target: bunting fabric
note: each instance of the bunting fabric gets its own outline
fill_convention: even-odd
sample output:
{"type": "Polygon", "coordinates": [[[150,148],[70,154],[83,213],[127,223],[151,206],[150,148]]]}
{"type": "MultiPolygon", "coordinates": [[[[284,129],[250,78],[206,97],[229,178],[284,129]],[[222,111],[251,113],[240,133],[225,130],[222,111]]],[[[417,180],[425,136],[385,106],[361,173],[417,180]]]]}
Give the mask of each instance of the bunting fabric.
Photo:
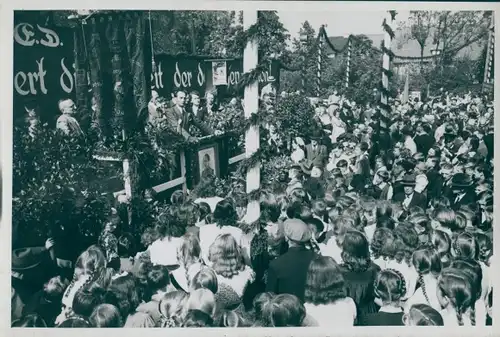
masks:
{"type": "Polygon", "coordinates": [[[76,82],[77,94],[77,104],[82,116],[89,116],[103,141],[114,138],[131,135],[137,131],[142,130],[147,114],[147,103],[149,99],[150,90],[151,56],[150,52],[151,48],[146,38],[146,24],[144,16],[139,12],[130,12],[116,13],[95,14],[89,21],[79,24],[80,29],[75,29],[75,53],[77,76],[76,82]],[[88,84],[89,78],[92,84],[91,92],[88,84]],[[90,103],[92,108],[89,112],[90,103]]]}

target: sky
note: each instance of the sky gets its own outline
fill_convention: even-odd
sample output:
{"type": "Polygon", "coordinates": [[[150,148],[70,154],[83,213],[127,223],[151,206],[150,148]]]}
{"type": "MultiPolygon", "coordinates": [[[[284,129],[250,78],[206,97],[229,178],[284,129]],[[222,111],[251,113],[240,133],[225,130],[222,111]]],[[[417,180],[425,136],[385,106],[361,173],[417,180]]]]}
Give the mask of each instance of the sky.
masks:
{"type": "MultiPolygon", "coordinates": [[[[351,34],[383,34],[382,25],[383,20],[387,15],[387,11],[342,11],[314,12],[278,11],[280,20],[288,30],[292,38],[298,38],[298,34],[303,22],[307,20],[317,32],[322,24],[326,24],[326,31],[329,36],[347,36],[351,34]]],[[[398,11],[394,28],[398,26],[399,22],[407,20],[410,11],[398,11]]]]}

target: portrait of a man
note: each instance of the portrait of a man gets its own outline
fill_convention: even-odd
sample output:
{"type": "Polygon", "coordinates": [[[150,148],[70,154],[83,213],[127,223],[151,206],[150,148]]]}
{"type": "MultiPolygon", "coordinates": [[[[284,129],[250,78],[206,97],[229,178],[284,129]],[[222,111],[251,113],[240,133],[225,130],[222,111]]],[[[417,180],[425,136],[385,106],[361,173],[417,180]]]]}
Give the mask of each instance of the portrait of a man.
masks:
{"type": "Polygon", "coordinates": [[[199,150],[198,155],[199,169],[200,179],[203,180],[215,177],[218,175],[216,166],[217,162],[215,147],[210,147],[203,149],[199,150]]]}

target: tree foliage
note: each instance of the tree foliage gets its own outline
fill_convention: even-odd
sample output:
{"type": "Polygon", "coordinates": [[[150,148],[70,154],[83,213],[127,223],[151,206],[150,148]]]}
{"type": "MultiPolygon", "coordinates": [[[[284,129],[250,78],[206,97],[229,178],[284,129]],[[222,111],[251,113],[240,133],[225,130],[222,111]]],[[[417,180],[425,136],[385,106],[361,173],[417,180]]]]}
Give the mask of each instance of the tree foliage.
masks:
{"type": "Polygon", "coordinates": [[[410,11],[408,22],[404,22],[401,26],[400,29],[403,33],[399,44],[402,45],[413,39],[417,41],[420,47],[420,57],[423,58],[425,46],[428,44],[432,31],[434,24],[435,18],[434,11],[410,11]]]}
{"type": "Polygon", "coordinates": [[[409,33],[403,35],[403,42],[413,39],[417,41],[421,48],[421,56],[423,56],[424,47],[430,43],[437,47],[441,52],[440,62],[450,63],[453,58],[463,49],[476,42],[480,41],[486,37],[488,28],[490,23],[491,12],[477,11],[410,11],[409,20],[401,25],[402,30],[409,33]]]}
{"type": "Polygon", "coordinates": [[[94,237],[98,234],[105,219],[109,214],[110,208],[106,207],[107,201],[101,194],[102,190],[96,178],[113,174],[109,169],[100,165],[92,156],[95,147],[81,139],[71,139],[63,137],[46,127],[40,127],[33,140],[20,125],[14,128],[13,153],[13,246],[17,243],[20,237],[23,246],[34,245],[43,245],[44,240],[61,226],[65,226],[68,230],[79,233],[84,238],[94,237]]]}

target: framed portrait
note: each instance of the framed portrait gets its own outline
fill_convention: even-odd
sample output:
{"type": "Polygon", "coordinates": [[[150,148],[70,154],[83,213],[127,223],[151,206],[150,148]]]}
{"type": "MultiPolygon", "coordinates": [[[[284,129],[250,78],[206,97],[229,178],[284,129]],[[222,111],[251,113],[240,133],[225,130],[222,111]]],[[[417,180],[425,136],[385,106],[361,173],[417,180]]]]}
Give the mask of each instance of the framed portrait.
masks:
{"type": "Polygon", "coordinates": [[[198,181],[200,181],[211,176],[219,177],[220,175],[218,144],[216,143],[212,143],[199,148],[197,153],[198,167],[198,181]]]}

